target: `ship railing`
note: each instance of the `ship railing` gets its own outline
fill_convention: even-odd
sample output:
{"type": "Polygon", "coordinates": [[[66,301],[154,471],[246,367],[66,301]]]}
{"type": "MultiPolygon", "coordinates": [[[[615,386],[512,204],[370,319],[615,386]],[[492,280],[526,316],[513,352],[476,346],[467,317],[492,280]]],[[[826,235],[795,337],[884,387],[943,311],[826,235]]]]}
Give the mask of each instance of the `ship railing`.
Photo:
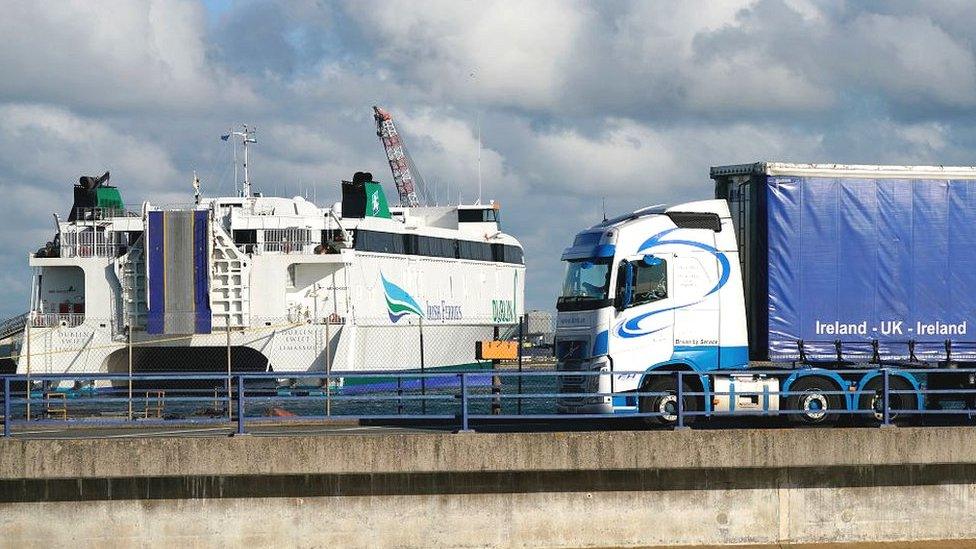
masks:
{"type": "Polygon", "coordinates": [[[0,324],[0,341],[23,331],[26,325],[27,319],[29,313],[22,313],[22,314],[6,319],[0,324]]]}
{"type": "Polygon", "coordinates": [[[243,253],[259,255],[266,254],[314,254],[316,249],[321,243],[317,241],[289,242],[271,242],[242,244],[238,244],[238,249],[243,253]]]}
{"type": "Polygon", "coordinates": [[[85,320],[85,313],[35,313],[31,317],[31,327],[37,328],[56,327],[76,327],[82,325],[85,320]]]}
{"type": "MultiPolygon", "coordinates": [[[[290,309],[285,317],[286,322],[292,325],[311,324],[317,324],[322,325],[326,324],[335,325],[342,325],[347,322],[348,317],[335,312],[320,311],[317,317],[312,308],[303,308],[299,309],[290,309]]],[[[270,322],[265,321],[264,324],[271,325],[270,322]]],[[[260,323],[256,327],[261,328],[260,323]]]]}
{"type": "Polygon", "coordinates": [[[60,258],[81,258],[102,257],[109,258],[116,257],[127,249],[126,245],[114,243],[80,243],[76,244],[62,245],[60,248],[60,258]]]}
{"type": "Polygon", "coordinates": [[[183,211],[202,210],[207,209],[207,205],[188,202],[186,203],[173,203],[159,204],[153,203],[150,205],[150,209],[156,211],[183,211]]]}
{"type": "Polygon", "coordinates": [[[139,213],[124,208],[90,207],[78,207],[74,209],[76,222],[95,221],[104,220],[121,217],[140,217],[139,213]]]}
{"type": "MultiPolygon", "coordinates": [[[[299,309],[295,308],[289,309],[285,316],[250,316],[247,328],[251,330],[263,331],[270,329],[274,330],[278,329],[282,330],[310,324],[323,325],[327,324],[334,325],[343,325],[352,319],[346,314],[324,307],[317,312],[312,308],[304,308],[299,309]]],[[[215,326],[214,331],[219,331],[215,326]]]]}
{"type": "Polygon", "coordinates": [[[437,371],[397,370],[232,372],[177,372],[89,374],[21,374],[0,376],[5,436],[30,436],[29,425],[51,425],[68,430],[71,426],[208,424],[241,434],[260,426],[358,420],[393,426],[418,425],[464,432],[484,426],[496,429],[505,422],[517,429],[578,429],[581,424],[606,429],[633,428],[636,420],[678,429],[709,419],[714,427],[729,428],[754,426],[749,419],[789,420],[807,423],[889,426],[902,422],[970,424],[976,419],[976,388],[971,384],[956,388],[937,380],[976,376],[974,368],[903,369],[899,368],[847,368],[830,370],[830,374],[867,382],[858,387],[823,385],[824,371],[819,369],[820,384],[793,388],[755,382],[798,373],[799,369],[764,369],[750,372],[749,380],[732,376],[718,390],[702,385],[701,373],[680,371],[518,370],[482,363],[478,370],[437,371]],[[936,408],[926,404],[931,398],[954,396],[962,406],[936,408]],[[930,383],[916,386],[909,384],[906,376],[926,376],[930,383]],[[623,388],[621,384],[628,379],[641,381],[623,388]],[[734,415],[740,423],[728,423],[734,415]],[[56,392],[66,396],[51,399],[56,392]]]}
{"type": "Polygon", "coordinates": [[[61,233],[60,258],[70,258],[79,257],[83,258],[94,257],[115,257],[127,247],[121,240],[122,235],[113,231],[95,230],[90,227],[77,227],[76,230],[67,230],[61,233]]]}

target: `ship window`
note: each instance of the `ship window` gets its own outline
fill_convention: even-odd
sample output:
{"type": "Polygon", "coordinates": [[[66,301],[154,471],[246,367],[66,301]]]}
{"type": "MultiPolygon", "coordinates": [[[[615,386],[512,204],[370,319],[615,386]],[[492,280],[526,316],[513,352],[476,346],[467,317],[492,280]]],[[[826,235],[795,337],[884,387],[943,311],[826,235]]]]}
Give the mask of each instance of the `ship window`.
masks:
{"type": "Polygon", "coordinates": [[[454,240],[448,239],[431,237],[426,239],[429,241],[429,253],[421,254],[435,257],[452,258],[456,257],[454,240]]]}
{"type": "Polygon", "coordinates": [[[473,259],[471,247],[472,243],[470,241],[460,240],[458,242],[458,248],[459,252],[458,257],[461,259],[473,259]]]}
{"type": "Polygon", "coordinates": [[[418,237],[418,246],[417,253],[418,255],[427,256],[438,255],[433,252],[433,246],[436,242],[436,239],[420,236],[422,237],[418,237]]]}
{"type": "Polygon", "coordinates": [[[356,236],[355,243],[355,249],[359,251],[402,254],[404,253],[404,240],[400,234],[372,231],[360,230],[356,236]]]}
{"type": "Polygon", "coordinates": [[[371,232],[369,236],[370,246],[370,250],[375,252],[392,253],[394,250],[393,236],[389,233],[377,232],[371,232]]]}
{"type": "Polygon", "coordinates": [[[233,230],[233,239],[236,244],[253,244],[257,243],[257,230],[233,230]]]}
{"type": "Polygon", "coordinates": [[[416,235],[408,234],[404,234],[403,239],[404,253],[411,255],[422,255],[419,251],[420,239],[425,237],[419,237],[416,235]]]}
{"type": "Polygon", "coordinates": [[[499,244],[492,244],[492,251],[493,261],[516,264],[523,264],[523,258],[522,249],[516,246],[499,244]]]}
{"type": "Polygon", "coordinates": [[[430,257],[456,258],[481,261],[490,261],[521,264],[523,260],[521,247],[507,245],[491,245],[487,243],[414,235],[404,235],[375,231],[358,230],[354,240],[355,249],[359,251],[416,255],[430,257]]]}
{"type": "Polygon", "coordinates": [[[483,261],[492,261],[492,253],[490,245],[486,243],[461,240],[459,240],[459,258],[464,259],[483,261]]]}
{"type": "Polygon", "coordinates": [[[405,250],[404,241],[402,235],[393,233],[388,233],[388,242],[390,253],[400,254],[404,254],[405,250]]]}
{"type": "Polygon", "coordinates": [[[450,258],[458,258],[458,241],[451,239],[441,239],[442,247],[441,251],[443,257],[450,258]]]}
{"type": "Polygon", "coordinates": [[[496,222],[498,219],[497,212],[492,208],[486,209],[458,209],[458,221],[462,223],[469,222],[496,222]]]}
{"type": "Polygon", "coordinates": [[[505,248],[506,249],[505,256],[505,262],[519,264],[524,264],[524,256],[523,249],[517,246],[512,246],[506,245],[505,248]]]}

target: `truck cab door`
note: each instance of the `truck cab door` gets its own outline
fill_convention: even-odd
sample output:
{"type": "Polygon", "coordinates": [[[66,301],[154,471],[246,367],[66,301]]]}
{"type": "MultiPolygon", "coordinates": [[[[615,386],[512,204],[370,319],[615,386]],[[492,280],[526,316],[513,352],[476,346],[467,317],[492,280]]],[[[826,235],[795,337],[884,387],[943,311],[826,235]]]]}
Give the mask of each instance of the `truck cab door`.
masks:
{"type": "Polygon", "coordinates": [[[691,251],[674,258],[673,297],[675,303],[674,320],[674,344],[675,358],[692,363],[698,369],[704,371],[716,369],[720,366],[720,299],[715,289],[720,277],[720,265],[714,254],[703,251],[691,251]]]}
{"type": "MultiPolygon", "coordinates": [[[[612,327],[612,345],[613,367],[615,371],[642,372],[654,365],[667,360],[671,357],[673,348],[674,300],[670,282],[673,278],[674,253],[657,253],[653,256],[628,258],[617,265],[618,275],[615,303],[615,317],[612,327]]],[[[628,390],[635,388],[639,377],[635,374],[623,374],[615,379],[615,390],[628,390]]]]}

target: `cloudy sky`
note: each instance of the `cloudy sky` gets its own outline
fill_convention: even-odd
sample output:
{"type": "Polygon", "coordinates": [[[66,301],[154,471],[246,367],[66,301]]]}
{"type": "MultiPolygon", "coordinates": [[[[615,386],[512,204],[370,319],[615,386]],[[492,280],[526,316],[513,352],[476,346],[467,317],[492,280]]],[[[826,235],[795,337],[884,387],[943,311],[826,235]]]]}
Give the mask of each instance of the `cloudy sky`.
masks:
{"type": "Polygon", "coordinates": [[[478,119],[482,128],[484,197],[501,201],[504,228],[522,240],[527,254],[529,307],[552,309],[561,271],[557,256],[576,230],[600,220],[602,196],[610,213],[711,196],[708,166],[762,160],[907,164],[975,164],[976,60],[976,2],[762,0],[552,2],[428,1],[292,1],[282,5],[256,1],[6,2],[0,24],[0,193],[0,314],[26,310],[29,278],[26,255],[53,237],[52,211],[67,214],[76,177],[110,170],[126,201],[187,202],[194,169],[210,195],[233,192],[232,150],[217,138],[233,123],[248,122],[258,127],[252,179],[260,191],[292,195],[308,191],[324,204],[338,195],[338,180],[364,169],[390,181],[382,149],[374,134],[370,105],[381,104],[394,112],[421,173],[442,197],[477,197],[478,119]]]}

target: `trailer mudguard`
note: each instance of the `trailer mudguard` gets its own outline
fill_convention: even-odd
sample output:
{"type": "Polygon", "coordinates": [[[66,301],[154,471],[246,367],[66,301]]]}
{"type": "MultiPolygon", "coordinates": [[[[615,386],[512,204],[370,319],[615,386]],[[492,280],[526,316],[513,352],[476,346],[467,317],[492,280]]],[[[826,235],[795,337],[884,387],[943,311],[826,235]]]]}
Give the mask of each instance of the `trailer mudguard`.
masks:
{"type": "MultiPolygon", "coordinates": [[[[909,372],[891,371],[889,376],[901,378],[908,382],[916,393],[917,404],[919,410],[924,409],[924,396],[921,392],[921,385],[915,376],[909,372]]],[[[859,402],[860,398],[865,392],[866,384],[873,379],[882,376],[880,372],[874,371],[865,374],[858,383],[854,403],[859,402]]]]}
{"type": "Polygon", "coordinates": [[[809,368],[796,371],[786,378],[782,383],[780,389],[780,397],[781,401],[785,400],[789,395],[789,391],[793,383],[803,377],[814,376],[827,378],[833,380],[838,386],[840,391],[844,391],[844,399],[845,405],[848,410],[852,409],[852,395],[847,389],[850,385],[840,375],[832,371],[820,368],[809,368]]]}

